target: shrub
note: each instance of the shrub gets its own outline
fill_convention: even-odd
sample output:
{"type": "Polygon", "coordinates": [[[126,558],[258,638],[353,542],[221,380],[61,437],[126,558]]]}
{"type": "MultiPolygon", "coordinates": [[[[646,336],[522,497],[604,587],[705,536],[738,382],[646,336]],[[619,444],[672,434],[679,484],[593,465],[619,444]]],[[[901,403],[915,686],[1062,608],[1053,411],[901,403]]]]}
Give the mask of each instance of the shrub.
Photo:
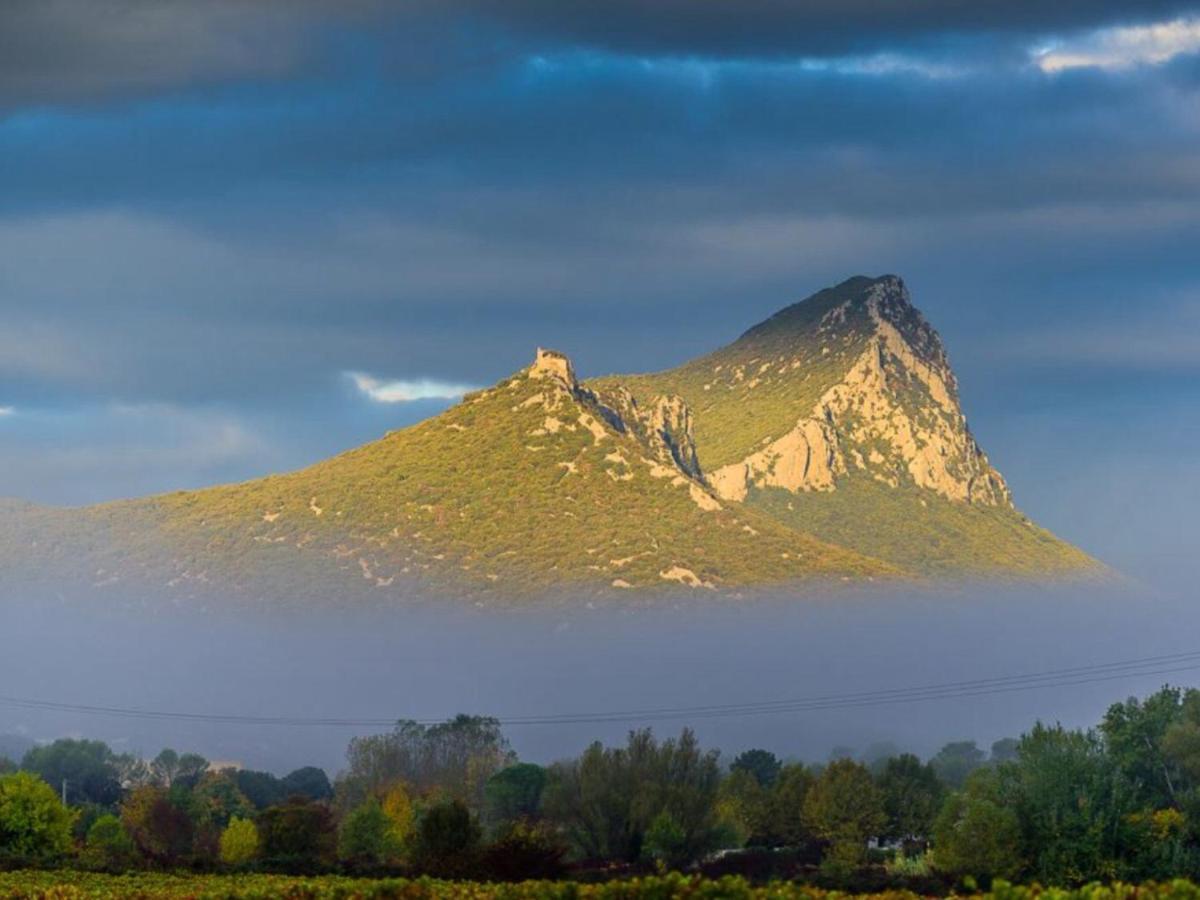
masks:
{"type": "Polygon", "coordinates": [[[18,860],[43,861],[66,855],[71,848],[74,814],[63,806],[55,792],[40,778],[26,771],[0,777],[0,855],[18,860]]]}
{"type": "Polygon", "coordinates": [[[509,825],[483,850],[482,871],[489,879],[508,882],[517,882],[531,880],[554,880],[560,878],[565,870],[564,860],[568,848],[546,824],[517,821],[509,825]]]}
{"type": "Polygon", "coordinates": [[[257,859],[260,851],[260,841],[257,826],[250,820],[234,816],[220,836],[219,849],[219,859],[226,865],[236,867],[244,866],[257,859]]]}
{"type": "Polygon", "coordinates": [[[119,872],[133,867],[137,861],[137,849],[132,839],[117,817],[107,813],[97,818],[87,832],[83,854],[83,860],[87,865],[108,871],[119,872]]]}
{"type": "Polygon", "coordinates": [[[470,874],[477,864],[476,856],[482,831],[462,801],[453,800],[437,804],[426,811],[420,822],[415,838],[413,861],[420,872],[443,877],[464,877],[470,874]]]}

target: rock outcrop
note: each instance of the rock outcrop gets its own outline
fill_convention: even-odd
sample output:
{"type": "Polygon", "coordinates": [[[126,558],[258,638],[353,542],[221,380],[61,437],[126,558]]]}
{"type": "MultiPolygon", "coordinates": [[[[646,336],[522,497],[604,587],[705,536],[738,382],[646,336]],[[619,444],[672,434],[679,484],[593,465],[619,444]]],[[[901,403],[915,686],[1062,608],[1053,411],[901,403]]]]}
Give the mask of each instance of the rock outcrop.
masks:
{"type": "Polygon", "coordinates": [[[858,295],[834,307],[822,316],[817,329],[822,347],[851,345],[865,331],[863,346],[841,378],[825,390],[810,411],[799,419],[790,431],[739,461],[711,471],[707,480],[722,499],[743,500],[751,486],[783,488],[790,491],[833,491],[842,475],[858,472],[895,488],[906,482],[951,500],[988,506],[1012,506],[1007,486],[974,439],[959,405],[956,381],[939,336],[912,304],[902,280],[890,276],[873,281],[858,295]]]}

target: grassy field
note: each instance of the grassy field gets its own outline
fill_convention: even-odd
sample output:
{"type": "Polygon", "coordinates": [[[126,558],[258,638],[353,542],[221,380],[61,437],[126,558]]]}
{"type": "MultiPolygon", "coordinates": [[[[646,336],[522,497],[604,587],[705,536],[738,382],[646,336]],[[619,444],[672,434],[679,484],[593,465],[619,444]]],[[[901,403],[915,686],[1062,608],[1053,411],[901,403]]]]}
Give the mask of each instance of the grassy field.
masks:
{"type": "MultiPolygon", "coordinates": [[[[667,900],[671,898],[756,900],[916,900],[917,895],[902,890],[870,895],[852,895],[785,883],[754,886],[739,878],[709,879],[671,875],[595,884],[568,882],[528,882],[516,884],[491,884],[429,880],[372,880],[330,876],[307,878],[265,875],[182,875],[142,873],[118,876],[76,872],[17,871],[0,874],[0,900],[188,900],[381,900],[597,900],[667,900]]],[[[1159,885],[1091,885],[1071,890],[997,884],[991,892],[958,894],[954,896],[986,900],[1200,900],[1200,887],[1188,881],[1176,881],[1159,885]]]]}

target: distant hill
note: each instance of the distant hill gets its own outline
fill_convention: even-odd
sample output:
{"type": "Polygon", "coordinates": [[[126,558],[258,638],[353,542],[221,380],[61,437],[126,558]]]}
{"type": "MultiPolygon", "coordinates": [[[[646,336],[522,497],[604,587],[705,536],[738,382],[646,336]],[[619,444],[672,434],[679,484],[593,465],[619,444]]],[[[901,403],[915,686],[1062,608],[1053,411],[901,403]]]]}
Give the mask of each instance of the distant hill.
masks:
{"type": "Polygon", "coordinates": [[[912,305],[900,279],[853,278],[776,314],[726,347],[671,371],[579,382],[567,356],[539,349],[534,364],[435,417],[301,471],[238,484],[66,511],[10,502],[0,513],[0,565],[41,582],[74,581],[105,591],[150,586],[181,598],[219,598],[274,605],[402,600],[444,590],[485,602],[544,596],[625,595],[663,587],[722,590],[809,580],[981,575],[1051,577],[1101,572],[1092,559],[1030,522],[1013,507],[1008,487],[972,437],[960,408],[956,383],[939,336],[912,305]]]}

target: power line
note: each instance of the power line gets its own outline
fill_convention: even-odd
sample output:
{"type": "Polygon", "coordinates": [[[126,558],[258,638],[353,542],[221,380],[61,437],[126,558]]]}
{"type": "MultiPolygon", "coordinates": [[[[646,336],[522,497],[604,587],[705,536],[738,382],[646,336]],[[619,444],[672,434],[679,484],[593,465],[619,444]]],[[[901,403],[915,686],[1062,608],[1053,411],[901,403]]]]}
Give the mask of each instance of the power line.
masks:
{"type": "MultiPolygon", "coordinates": [[[[968,698],[1048,688],[1070,687],[1137,677],[1172,674],[1200,670],[1200,650],[1032,673],[869,691],[719,705],[679,706],[627,710],[500,717],[501,726],[539,726],[710,719],[798,713],[968,698]]],[[[214,714],[60,702],[0,695],[0,705],[33,710],[64,712],[128,719],[182,721],[213,724],[301,727],[345,727],[376,728],[393,726],[399,717],[351,718],[214,714]]],[[[421,724],[436,724],[444,719],[416,719],[421,724]]]]}

